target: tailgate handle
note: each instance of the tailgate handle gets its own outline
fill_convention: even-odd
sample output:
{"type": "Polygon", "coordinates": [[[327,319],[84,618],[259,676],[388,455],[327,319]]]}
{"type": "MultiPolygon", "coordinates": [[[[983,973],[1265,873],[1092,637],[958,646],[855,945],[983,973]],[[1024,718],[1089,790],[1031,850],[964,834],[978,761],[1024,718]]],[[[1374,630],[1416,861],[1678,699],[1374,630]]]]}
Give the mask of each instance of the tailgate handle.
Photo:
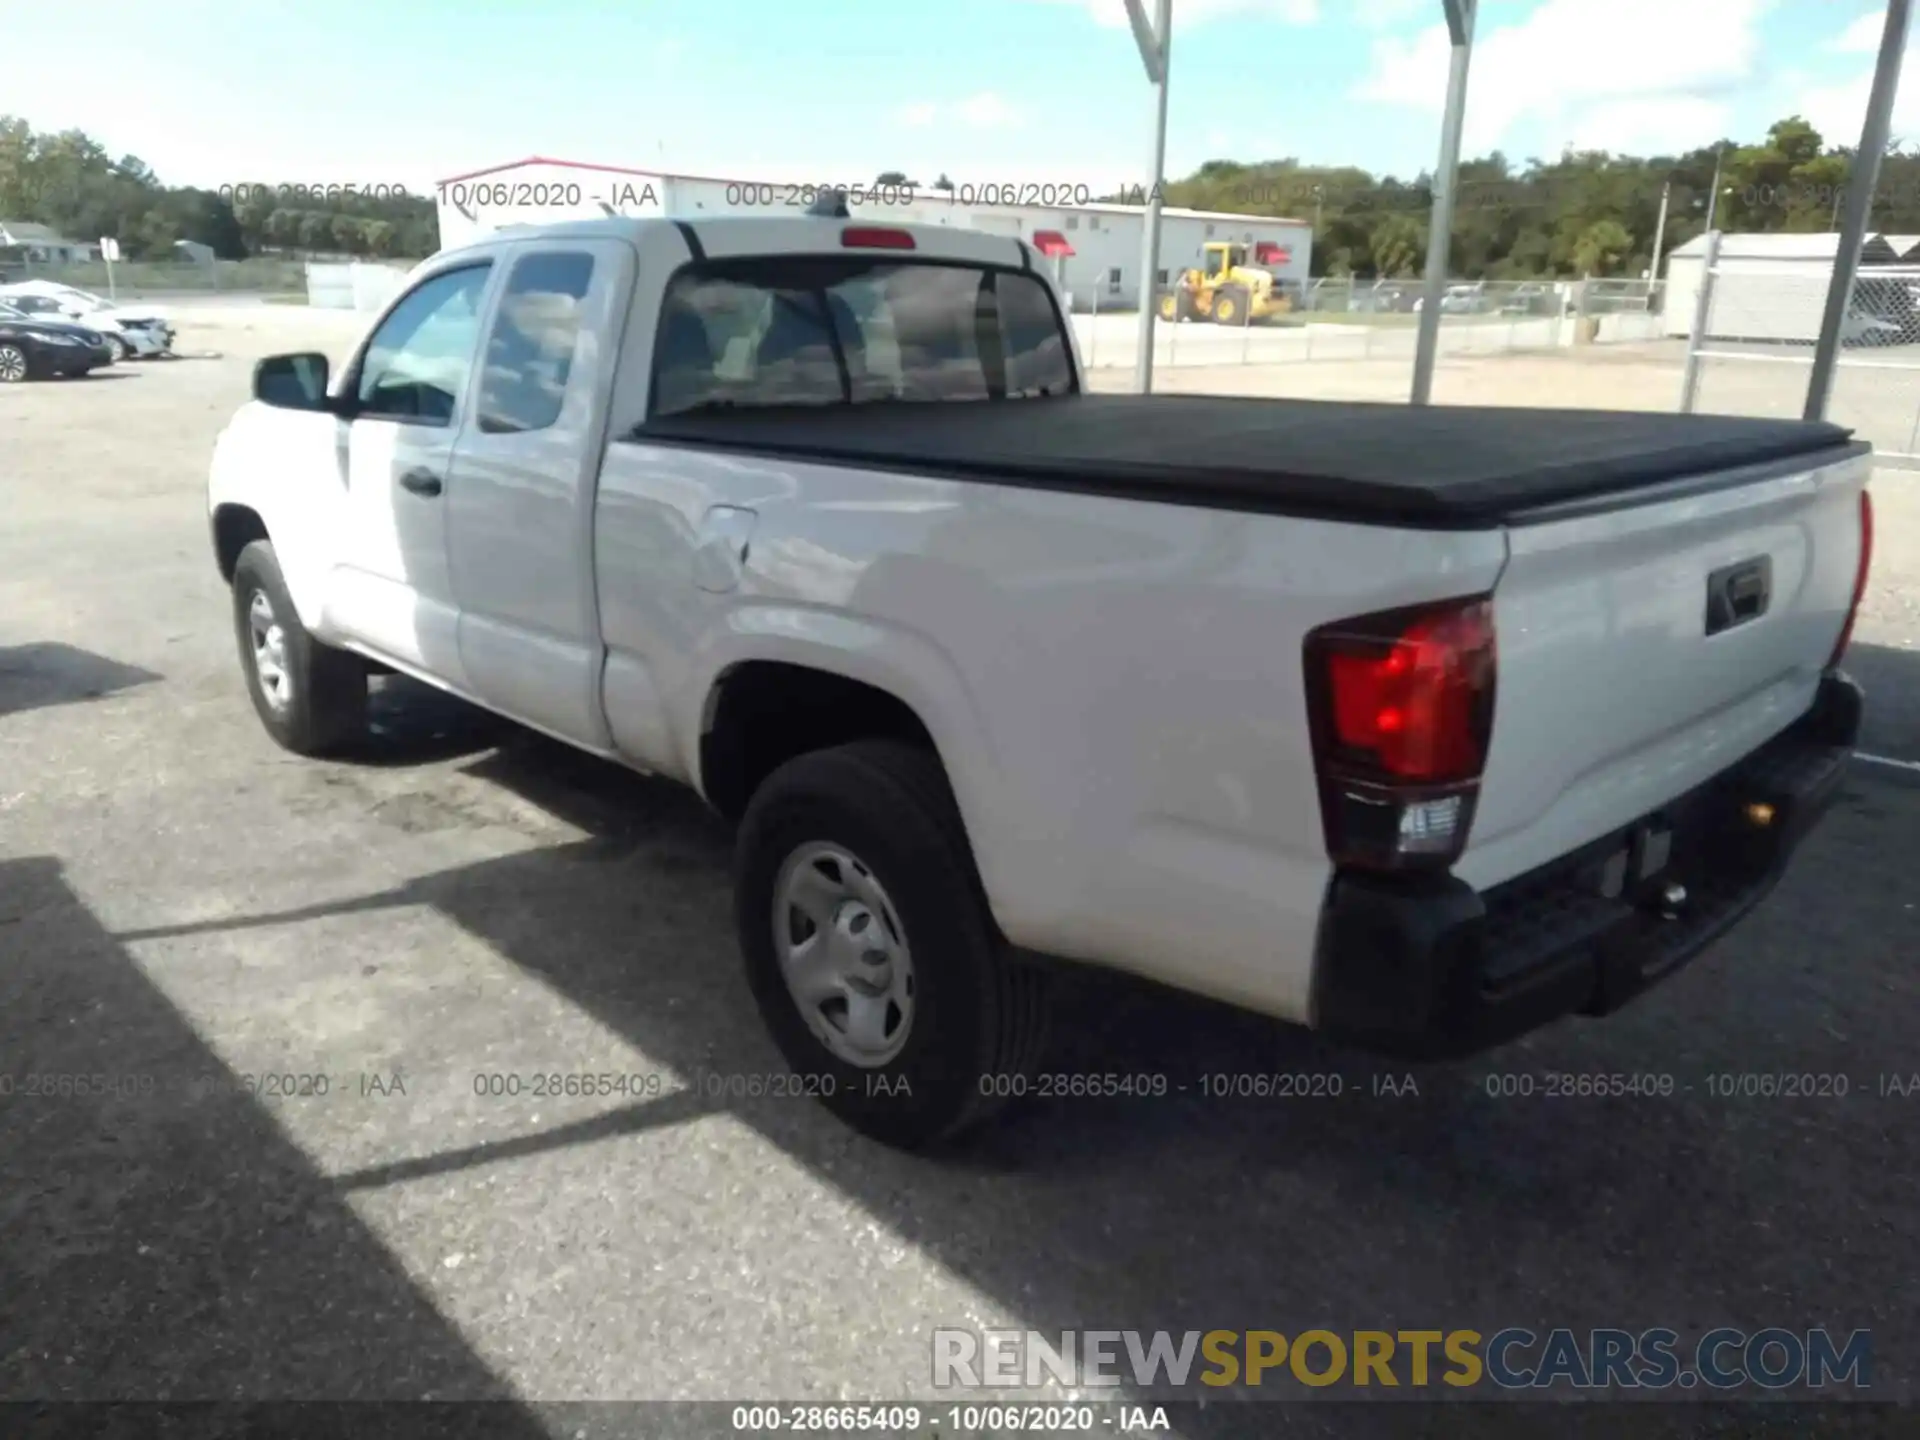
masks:
{"type": "Polygon", "coordinates": [[[1705,632],[1709,637],[1766,614],[1770,602],[1771,588],[1771,556],[1763,556],[1720,569],[1708,576],[1705,632]]]}

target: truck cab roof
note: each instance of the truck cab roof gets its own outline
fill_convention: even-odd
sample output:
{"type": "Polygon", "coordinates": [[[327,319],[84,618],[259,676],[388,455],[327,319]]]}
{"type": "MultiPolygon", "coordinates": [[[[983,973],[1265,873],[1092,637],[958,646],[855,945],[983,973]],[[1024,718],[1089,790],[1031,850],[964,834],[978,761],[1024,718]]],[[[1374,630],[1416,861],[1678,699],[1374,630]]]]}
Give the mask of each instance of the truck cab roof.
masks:
{"type": "Polygon", "coordinates": [[[800,208],[771,207],[765,215],[602,217],[505,228],[468,244],[439,252],[429,263],[438,265],[453,257],[489,253],[511,245],[612,239],[642,247],[659,232],[677,230],[698,258],[724,259],[773,254],[843,254],[853,250],[907,256],[920,260],[1036,269],[1032,248],[1017,237],[990,234],[961,227],[897,222],[882,207],[837,218],[813,215],[800,208]]]}

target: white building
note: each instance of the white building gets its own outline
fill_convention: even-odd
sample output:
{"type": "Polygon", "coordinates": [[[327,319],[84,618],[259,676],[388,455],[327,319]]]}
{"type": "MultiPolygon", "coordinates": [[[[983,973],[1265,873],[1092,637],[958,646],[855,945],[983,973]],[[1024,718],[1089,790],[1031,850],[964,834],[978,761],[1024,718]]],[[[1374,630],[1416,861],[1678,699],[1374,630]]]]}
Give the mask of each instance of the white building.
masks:
{"type": "MultiPolygon", "coordinates": [[[[1706,340],[1812,343],[1817,339],[1841,237],[1835,232],[1817,233],[1722,233],[1717,265],[1706,340]]],[[[1706,250],[1704,233],[1670,251],[1666,268],[1667,287],[1662,309],[1667,336],[1685,337],[1691,332],[1706,250]]],[[[1870,234],[1863,240],[1856,296],[1872,310],[1874,268],[1910,263],[1920,237],[1870,234]]]]}
{"type": "MultiPolygon", "coordinates": [[[[697,217],[701,214],[772,213],[802,208],[813,198],[806,188],[782,182],[732,180],[535,157],[443,180],[436,186],[441,247],[457,245],[504,226],[608,214],[697,217]]],[[[873,200],[850,195],[849,210],[866,218],[925,224],[948,224],[1020,236],[1044,256],[1077,310],[1134,308],[1138,305],[1144,207],[1092,201],[1085,187],[1018,187],[1056,204],[1008,204],[998,187],[964,185],[952,192],[916,186],[873,200]]],[[[1256,260],[1280,278],[1307,283],[1313,228],[1305,221],[1163,207],[1158,280],[1201,261],[1206,241],[1237,241],[1254,247],[1256,260]]]]}

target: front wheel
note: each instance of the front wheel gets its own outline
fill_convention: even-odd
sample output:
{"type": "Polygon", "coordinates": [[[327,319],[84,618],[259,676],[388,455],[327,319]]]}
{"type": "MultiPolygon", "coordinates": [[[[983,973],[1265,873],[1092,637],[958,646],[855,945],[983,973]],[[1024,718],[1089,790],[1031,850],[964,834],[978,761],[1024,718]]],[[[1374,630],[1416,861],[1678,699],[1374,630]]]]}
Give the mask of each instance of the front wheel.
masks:
{"type": "Polygon", "coordinates": [[[30,364],[24,348],[7,342],[0,345],[0,383],[21,383],[30,377],[30,364]]]}
{"type": "Polygon", "coordinates": [[[256,541],[243,548],[235,567],[232,584],[235,624],[241,662],[255,710],[274,741],[298,755],[317,756],[336,753],[364,735],[368,694],[366,665],[355,655],[329,647],[314,638],[301,624],[269,541],[256,541]]]}
{"type": "Polygon", "coordinates": [[[114,362],[119,363],[127,362],[133,355],[133,349],[125,340],[118,336],[109,334],[106,338],[108,346],[114,362]]]}
{"type": "Polygon", "coordinates": [[[936,755],[895,741],[863,741],[798,757],[775,772],[756,792],[741,826],[736,857],[736,921],[751,988],[769,1031],[807,1090],[852,1127],[887,1144],[914,1150],[942,1141],[990,1116],[1009,1095],[1020,1093],[1043,1045],[1046,977],[1011,954],[988,911],[957,807],[936,755]]]}

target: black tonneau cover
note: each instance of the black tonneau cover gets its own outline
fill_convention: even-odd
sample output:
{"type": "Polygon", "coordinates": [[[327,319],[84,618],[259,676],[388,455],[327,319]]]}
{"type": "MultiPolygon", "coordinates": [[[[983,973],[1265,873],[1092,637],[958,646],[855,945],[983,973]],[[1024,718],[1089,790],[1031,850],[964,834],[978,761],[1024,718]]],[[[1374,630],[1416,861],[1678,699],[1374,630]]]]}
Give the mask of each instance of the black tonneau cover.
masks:
{"type": "Polygon", "coordinates": [[[633,440],[742,450],[789,457],[1184,504],[1441,528],[1494,524],[1552,505],[1616,496],[1704,474],[1845,450],[1852,432],[1832,424],[1700,415],[1196,396],[1084,394],[1050,399],[717,409],[653,419],[634,431],[633,440]]]}

